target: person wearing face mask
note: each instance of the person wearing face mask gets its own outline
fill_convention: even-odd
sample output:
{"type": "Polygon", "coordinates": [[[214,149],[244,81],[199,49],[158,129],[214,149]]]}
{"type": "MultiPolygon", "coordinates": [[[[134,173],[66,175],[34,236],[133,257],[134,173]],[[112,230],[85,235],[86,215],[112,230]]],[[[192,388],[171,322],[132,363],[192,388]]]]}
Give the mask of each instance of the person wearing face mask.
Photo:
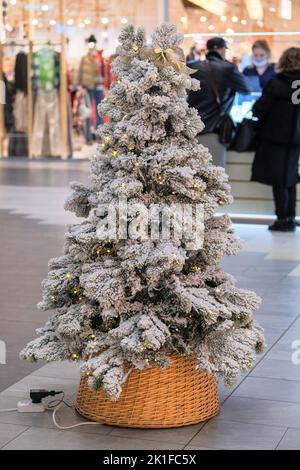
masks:
{"type": "Polygon", "coordinates": [[[268,42],[265,40],[258,40],[253,43],[252,49],[252,64],[248,66],[243,70],[243,74],[247,77],[248,84],[252,91],[262,91],[270,80],[275,77],[276,73],[274,63],[270,63],[271,51],[268,42]]]}

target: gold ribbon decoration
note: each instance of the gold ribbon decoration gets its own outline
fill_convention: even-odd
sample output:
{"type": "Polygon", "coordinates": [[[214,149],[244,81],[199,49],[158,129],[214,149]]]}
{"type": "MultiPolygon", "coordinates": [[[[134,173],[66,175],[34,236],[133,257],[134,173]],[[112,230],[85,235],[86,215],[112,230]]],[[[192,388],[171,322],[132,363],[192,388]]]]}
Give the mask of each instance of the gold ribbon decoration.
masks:
{"type": "Polygon", "coordinates": [[[177,72],[183,73],[188,75],[193,74],[197,70],[187,67],[185,61],[185,57],[182,49],[177,47],[178,48],[168,48],[164,50],[160,48],[155,48],[145,47],[140,50],[139,55],[142,60],[147,60],[152,62],[158,67],[172,66],[177,72]]]}

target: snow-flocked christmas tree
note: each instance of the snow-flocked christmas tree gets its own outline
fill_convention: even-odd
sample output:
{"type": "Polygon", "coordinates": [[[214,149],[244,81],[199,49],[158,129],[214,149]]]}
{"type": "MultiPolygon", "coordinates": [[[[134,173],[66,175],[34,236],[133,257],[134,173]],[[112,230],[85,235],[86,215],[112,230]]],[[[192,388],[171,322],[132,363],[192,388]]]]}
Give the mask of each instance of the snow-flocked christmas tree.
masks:
{"type": "Polygon", "coordinates": [[[43,285],[43,299],[39,306],[40,310],[55,310],[44,327],[38,330],[38,338],[30,342],[21,353],[21,357],[30,360],[82,360],[82,372],[88,375],[90,386],[96,389],[102,387],[111,399],[117,399],[130,370],[168,366],[171,354],[196,355],[199,368],[223,377],[226,384],[232,384],[236,376],[252,367],[255,361],[255,354],[263,349],[264,340],[262,330],[251,317],[261,302],[255,293],[235,287],[234,279],[222,270],[220,264],[224,255],[235,255],[242,243],[232,230],[229,217],[214,215],[219,207],[232,202],[228,177],[222,168],[213,166],[208,150],[197,142],[196,137],[204,127],[195,109],[188,108],[185,90],[196,90],[200,83],[191,77],[185,65],[182,50],[178,48],[183,39],[173,25],[163,24],[155,30],[150,46],[146,44],[144,29],[126,25],[120,36],[113,71],[118,78],[100,107],[100,113],[110,119],[98,130],[102,140],[98,154],[92,157],[90,187],[75,182],[71,185],[73,192],[66,202],[65,208],[86,220],[69,228],[65,238],[65,255],[49,261],[49,274],[43,285]],[[120,209],[120,200],[126,198],[129,207],[140,203],[147,207],[153,204],[202,204],[204,212],[204,240],[202,246],[174,237],[168,240],[155,240],[142,236],[131,239],[104,239],[98,236],[103,214],[99,209],[104,203],[120,209]]]}

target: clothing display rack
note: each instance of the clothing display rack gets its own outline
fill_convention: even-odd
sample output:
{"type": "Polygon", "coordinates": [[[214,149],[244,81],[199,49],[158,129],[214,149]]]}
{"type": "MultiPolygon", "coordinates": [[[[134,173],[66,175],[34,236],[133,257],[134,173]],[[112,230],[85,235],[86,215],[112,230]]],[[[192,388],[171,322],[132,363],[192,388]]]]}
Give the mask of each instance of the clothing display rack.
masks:
{"type": "MultiPolygon", "coordinates": [[[[33,0],[27,0],[28,7],[27,11],[28,15],[28,26],[27,39],[20,41],[9,41],[4,43],[0,43],[0,79],[3,80],[3,65],[4,49],[7,47],[28,47],[27,64],[27,87],[28,109],[28,157],[30,161],[33,157],[32,147],[33,139],[33,99],[32,78],[33,50],[35,46],[60,46],[60,85],[59,89],[60,125],[60,138],[61,158],[65,160],[68,156],[68,116],[67,112],[68,106],[67,77],[66,52],[66,37],[64,28],[62,26],[59,33],[60,37],[59,42],[43,41],[34,41],[33,32],[33,18],[34,8],[29,7],[34,5],[33,0]]],[[[4,113],[4,100],[1,100],[0,105],[0,157],[3,156],[5,132],[4,113]]],[[[65,24],[64,12],[65,8],[65,0],[59,0],[58,18],[61,25],[65,24]]]]}

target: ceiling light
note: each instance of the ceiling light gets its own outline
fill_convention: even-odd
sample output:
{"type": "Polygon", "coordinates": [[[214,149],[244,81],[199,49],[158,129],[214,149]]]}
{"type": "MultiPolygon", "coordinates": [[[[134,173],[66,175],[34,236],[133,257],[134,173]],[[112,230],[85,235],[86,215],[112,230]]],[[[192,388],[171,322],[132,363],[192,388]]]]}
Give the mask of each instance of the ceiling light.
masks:
{"type": "Polygon", "coordinates": [[[231,28],[227,28],[226,31],[227,34],[234,34],[234,30],[231,28]]]}
{"type": "Polygon", "coordinates": [[[12,5],[16,5],[17,1],[18,0],[11,0],[8,2],[12,5]]]}
{"type": "Polygon", "coordinates": [[[85,28],[85,23],[83,22],[81,22],[77,25],[81,28],[85,28]]]}
{"type": "Polygon", "coordinates": [[[226,1],[220,0],[189,0],[190,2],[199,7],[205,10],[210,13],[220,16],[220,15],[224,15],[228,6],[226,1]]]}
{"type": "Polygon", "coordinates": [[[90,19],[86,19],[85,18],[84,23],[87,25],[91,24],[91,20],[90,19]]]}
{"type": "Polygon", "coordinates": [[[31,21],[32,25],[36,26],[38,23],[39,22],[38,19],[34,19],[31,21]]]}
{"type": "Polygon", "coordinates": [[[44,11],[48,11],[49,9],[49,5],[47,4],[43,5],[42,4],[41,9],[44,11]]]}
{"type": "Polygon", "coordinates": [[[279,4],[280,12],[279,10],[280,17],[284,19],[291,20],[292,18],[292,1],[290,0],[280,0],[280,6],[279,4]]]}
{"type": "Polygon", "coordinates": [[[245,0],[246,8],[250,19],[259,20],[263,19],[264,15],[263,6],[262,0],[245,0]]]}
{"type": "Polygon", "coordinates": [[[212,24],[211,23],[208,27],[209,30],[211,31],[215,30],[215,26],[212,24]]]}
{"type": "Polygon", "coordinates": [[[67,22],[68,25],[73,25],[74,23],[74,19],[68,19],[67,22]]]}
{"type": "Polygon", "coordinates": [[[107,17],[102,17],[101,20],[102,24],[108,24],[109,22],[109,18],[107,17]]]}
{"type": "Polygon", "coordinates": [[[223,14],[220,18],[221,21],[223,22],[227,21],[227,17],[224,15],[223,14]]]}
{"type": "Polygon", "coordinates": [[[188,20],[186,16],[182,16],[180,19],[181,22],[183,23],[187,23],[188,20]]]}
{"type": "Polygon", "coordinates": [[[270,7],[269,10],[270,12],[275,13],[276,12],[276,8],[274,7],[270,7]]]}
{"type": "Polygon", "coordinates": [[[205,16],[201,16],[200,19],[201,22],[206,22],[207,21],[207,17],[205,16]]]}
{"type": "Polygon", "coordinates": [[[122,19],[121,17],[121,24],[127,24],[128,22],[127,18],[123,17],[122,19]]]}
{"type": "Polygon", "coordinates": [[[232,22],[237,23],[239,20],[240,19],[236,16],[232,16],[231,20],[232,18],[232,22]]]}
{"type": "Polygon", "coordinates": [[[246,25],[247,24],[247,20],[246,19],[242,19],[241,22],[241,24],[246,25]]]}
{"type": "Polygon", "coordinates": [[[56,25],[56,20],[55,19],[51,19],[49,22],[49,24],[53,26],[56,25]]]}
{"type": "Polygon", "coordinates": [[[259,27],[263,27],[264,24],[262,20],[258,20],[257,23],[257,24],[259,27]]]}

